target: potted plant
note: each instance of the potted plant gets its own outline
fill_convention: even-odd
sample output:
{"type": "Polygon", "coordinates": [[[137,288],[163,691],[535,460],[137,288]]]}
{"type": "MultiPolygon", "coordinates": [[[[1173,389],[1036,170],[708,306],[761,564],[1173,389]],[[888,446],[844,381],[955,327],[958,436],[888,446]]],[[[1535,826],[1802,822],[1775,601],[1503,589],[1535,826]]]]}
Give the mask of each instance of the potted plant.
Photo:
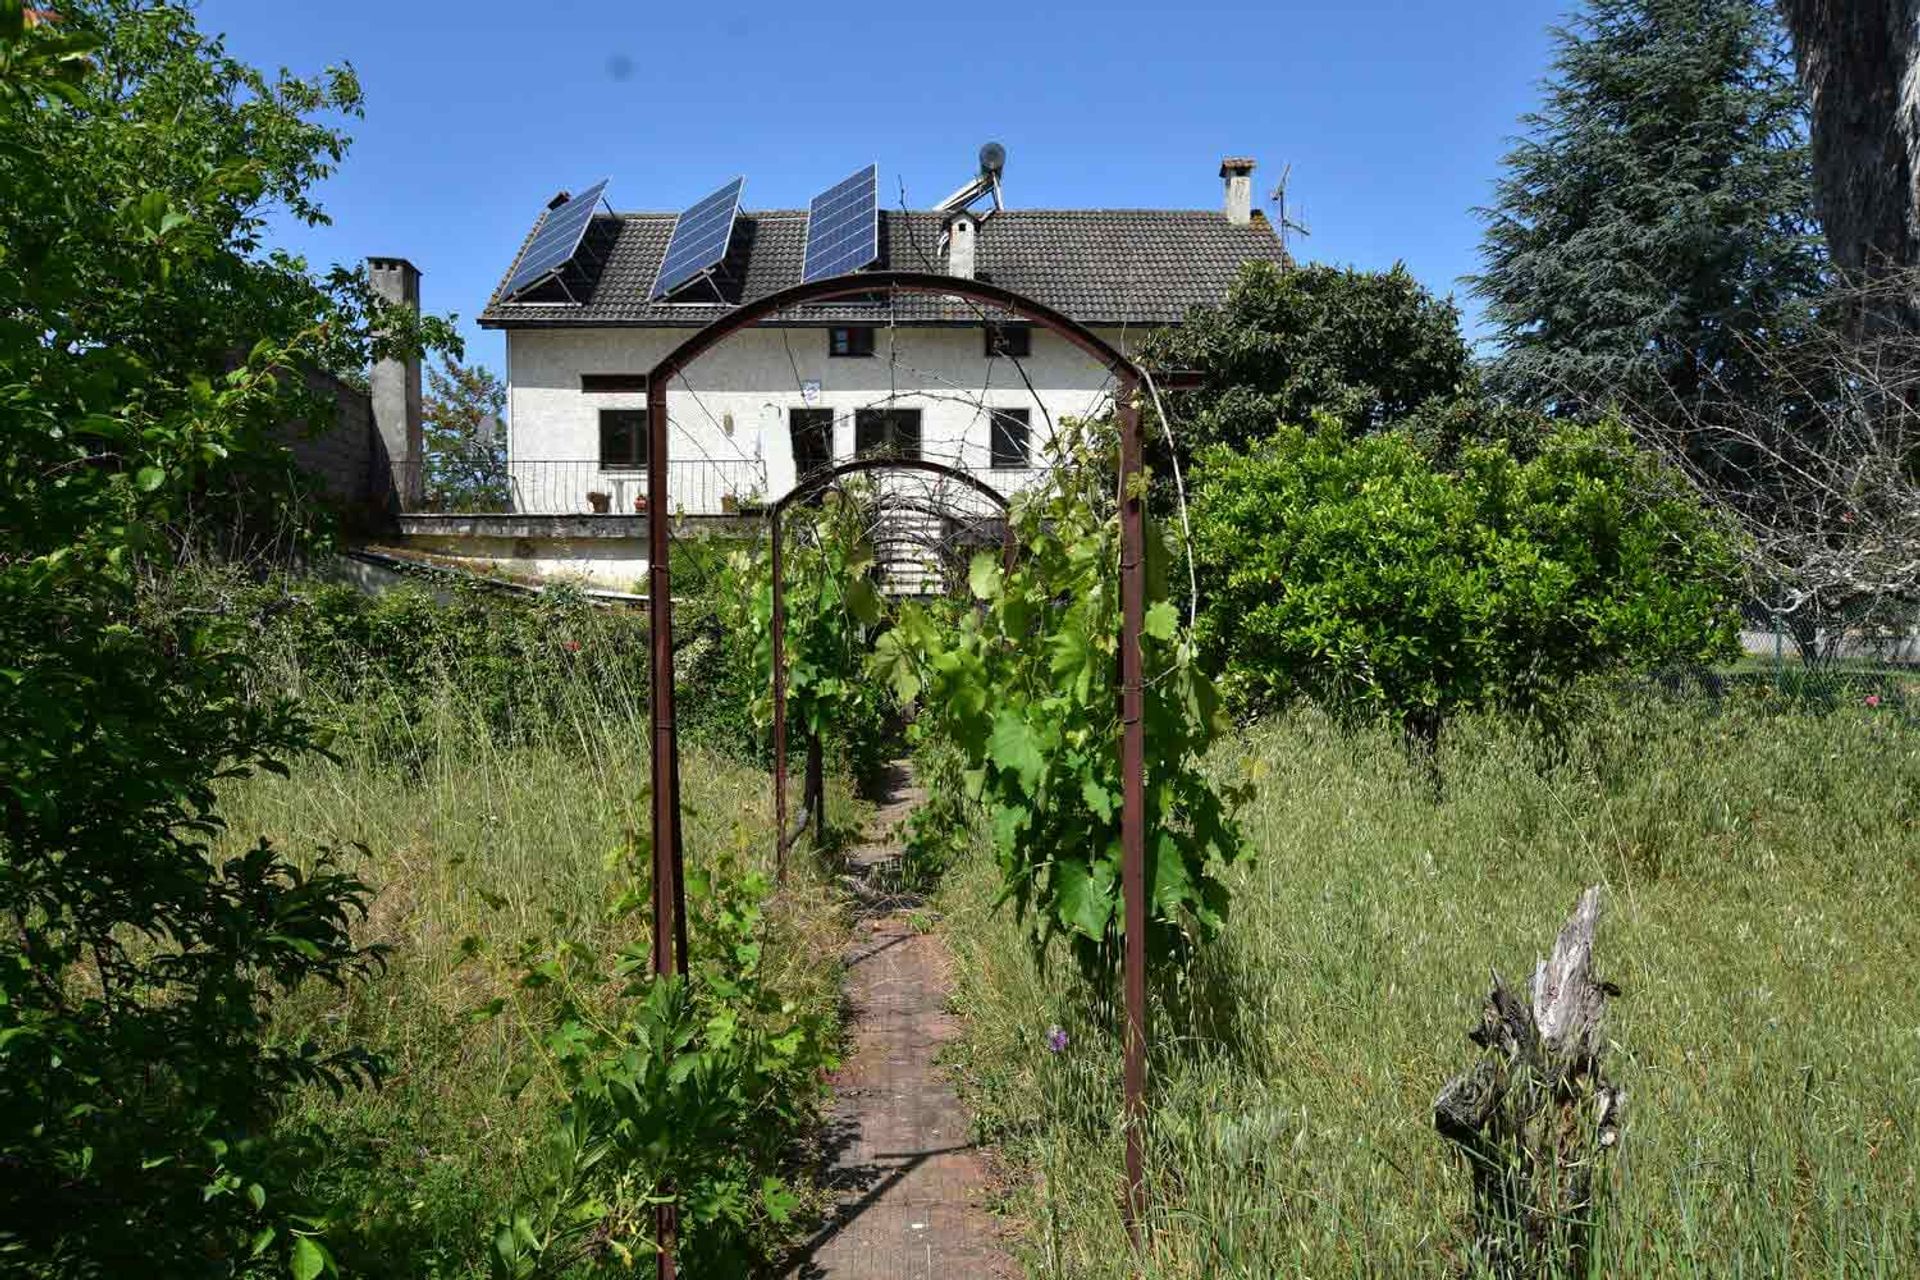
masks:
{"type": "Polygon", "coordinates": [[[738,508],[738,498],[734,493],[729,492],[721,496],[722,512],[726,514],[735,514],[738,508]]]}
{"type": "Polygon", "coordinates": [[[637,493],[633,500],[633,509],[636,514],[646,514],[648,507],[648,501],[645,493],[637,493]]]}
{"type": "Polygon", "coordinates": [[[589,491],[586,495],[593,512],[597,514],[605,514],[610,511],[611,497],[610,493],[599,491],[589,491]]]}

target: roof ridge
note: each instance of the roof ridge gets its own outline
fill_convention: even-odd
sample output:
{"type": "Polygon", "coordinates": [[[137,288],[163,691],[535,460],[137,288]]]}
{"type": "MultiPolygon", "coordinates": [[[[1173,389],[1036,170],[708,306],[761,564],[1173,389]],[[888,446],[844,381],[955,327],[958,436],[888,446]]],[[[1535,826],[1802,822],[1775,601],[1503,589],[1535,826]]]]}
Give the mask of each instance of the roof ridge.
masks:
{"type": "MultiPolygon", "coordinates": [[[[1224,212],[1218,209],[1129,206],[1099,206],[1095,207],[1009,207],[996,212],[988,221],[1010,216],[1047,215],[1170,215],[1213,218],[1224,218],[1224,212]]],[[[753,209],[741,208],[740,216],[756,218],[783,217],[803,218],[809,216],[809,210],[793,208],[753,209]]],[[[613,216],[623,219],[678,219],[680,212],[665,210],[619,210],[613,216]]],[[[901,215],[934,218],[946,217],[942,210],[881,208],[880,212],[892,216],[901,215]]]]}

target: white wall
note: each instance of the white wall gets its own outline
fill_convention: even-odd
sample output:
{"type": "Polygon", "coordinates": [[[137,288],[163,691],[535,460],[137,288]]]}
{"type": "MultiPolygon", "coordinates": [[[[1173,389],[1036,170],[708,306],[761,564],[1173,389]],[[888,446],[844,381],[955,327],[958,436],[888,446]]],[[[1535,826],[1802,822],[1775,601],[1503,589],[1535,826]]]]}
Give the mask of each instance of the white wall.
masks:
{"type": "MultiPolygon", "coordinates": [[[[793,407],[835,409],[835,460],[853,457],[855,409],[891,406],[921,410],[923,457],[968,468],[1005,491],[1022,487],[1028,475],[990,470],[989,425],[981,406],[1030,409],[1033,459],[1041,462],[1049,422],[1102,412],[1112,394],[1108,371],[1062,337],[1034,326],[1031,355],[1018,363],[1004,357],[989,363],[978,327],[877,327],[872,358],[830,358],[827,328],[751,328],[731,336],[698,360],[668,391],[674,506],[693,513],[720,509],[720,491],[764,470],[767,497],[784,494],[796,481],[787,417],[793,407]],[[677,465],[681,460],[706,458],[724,464],[704,474],[677,465]],[[801,389],[808,379],[820,382],[820,396],[809,405],[801,389]]],[[[641,481],[637,472],[605,477],[597,468],[600,408],[645,408],[645,393],[582,393],[581,374],[644,374],[691,330],[637,329],[509,330],[508,349],[510,448],[519,475],[546,474],[538,488],[545,502],[529,509],[584,511],[589,486],[611,493],[617,510],[628,509],[641,481]],[[533,460],[575,460],[566,467],[533,468],[533,460]]],[[[1101,335],[1124,350],[1123,334],[1110,330],[1101,335]]]]}

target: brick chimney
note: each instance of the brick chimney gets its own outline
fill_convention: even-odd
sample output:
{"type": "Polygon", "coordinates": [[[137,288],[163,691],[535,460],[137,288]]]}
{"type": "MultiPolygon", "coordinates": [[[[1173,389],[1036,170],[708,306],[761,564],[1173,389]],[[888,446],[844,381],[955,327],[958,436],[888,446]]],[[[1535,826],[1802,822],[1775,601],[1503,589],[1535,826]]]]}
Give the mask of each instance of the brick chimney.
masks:
{"type": "Polygon", "coordinates": [[[1251,175],[1255,167],[1254,159],[1247,157],[1227,157],[1221,162],[1220,175],[1224,182],[1224,213],[1229,223],[1236,225],[1248,225],[1252,215],[1252,198],[1251,175]]]}
{"type": "MultiPolygon", "coordinates": [[[[392,478],[393,491],[402,511],[418,509],[423,492],[422,372],[418,356],[402,359],[385,359],[375,363],[370,376],[370,396],[374,426],[392,478]]],[[[371,256],[367,261],[369,280],[373,291],[387,301],[401,305],[417,316],[420,303],[420,271],[404,258],[371,256]]]]}
{"type": "Polygon", "coordinates": [[[977,219],[970,211],[960,210],[949,216],[947,223],[947,273],[957,278],[970,279],[975,278],[976,266],[977,219]]]}

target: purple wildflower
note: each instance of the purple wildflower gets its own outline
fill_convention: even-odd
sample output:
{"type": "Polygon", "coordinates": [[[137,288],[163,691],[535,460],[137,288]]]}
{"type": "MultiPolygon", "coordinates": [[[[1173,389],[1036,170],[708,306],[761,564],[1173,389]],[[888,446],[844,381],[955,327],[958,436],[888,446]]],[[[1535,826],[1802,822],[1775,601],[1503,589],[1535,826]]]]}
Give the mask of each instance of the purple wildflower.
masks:
{"type": "Polygon", "coordinates": [[[1046,1042],[1049,1052],[1059,1054],[1067,1048],[1069,1041],[1068,1033],[1057,1025],[1049,1028],[1046,1037],[1046,1042]]]}

